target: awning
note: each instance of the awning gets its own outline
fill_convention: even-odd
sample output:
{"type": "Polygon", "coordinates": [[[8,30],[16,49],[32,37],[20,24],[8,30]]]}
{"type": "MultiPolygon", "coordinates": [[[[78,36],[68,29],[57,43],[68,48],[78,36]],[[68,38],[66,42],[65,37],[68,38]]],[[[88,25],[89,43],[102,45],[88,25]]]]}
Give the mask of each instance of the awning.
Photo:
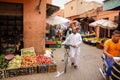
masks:
{"type": "Polygon", "coordinates": [[[61,24],[71,21],[67,19],[59,16],[51,16],[47,18],[46,21],[48,23],[52,25],[54,25],[61,24]]]}
{"type": "Polygon", "coordinates": [[[112,9],[116,10],[120,10],[120,0],[105,0],[103,6],[103,10],[112,10],[112,9]]]}
{"type": "Polygon", "coordinates": [[[46,15],[49,16],[50,16],[54,13],[60,9],[60,7],[50,4],[47,3],[46,6],[47,6],[46,11],[46,15]]]}

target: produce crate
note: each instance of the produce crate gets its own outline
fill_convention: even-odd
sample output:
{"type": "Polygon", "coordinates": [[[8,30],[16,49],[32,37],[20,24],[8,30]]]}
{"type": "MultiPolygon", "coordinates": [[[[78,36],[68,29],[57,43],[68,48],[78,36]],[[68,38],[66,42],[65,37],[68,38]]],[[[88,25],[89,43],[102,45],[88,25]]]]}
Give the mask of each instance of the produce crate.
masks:
{"type": "Polygon", "coordinates": [[[0,72],[0,80],[4,77],[4,73],[1,69],[0,72]]]}
{"type": "Polygon", "coordinates": [[[37,66],[37,73],[44,73],[48,72],[48,65],[41,65],[37,66]]]}
{"type": "Polygon", "coordinates": [[[10,77],[14,77],[17,76],[17,69],[13,69],[9,70],[4,70],[4,77],[6,78],[10,77]]]}
{"type": "Polygon", "coordinates": [[[55,64],[51,64],[49,65],[39,65],[35,67],[31,67],[21,68],[16,69],[4,70],[0,71],[0,80],[6,78],[18,76],[27,75],[32,74],[43,73],[52,72],[56,72],[57,70],[57,65],[55,64]]]}
{"type": "Polygon", "coordinates": [[[56,72],[57,70],[57,65],[55,64],[50,64],[52,65],[48,65],[48,72],[56,72]]]}
{"type": "Polygon", "coordinates": [[[28,72],[28,74],[33,74],[37,73],[37,66],[32,66],[34,67],[29,67],[27,68],[28,72]]]}
{"type": "Polygon", "coordinates": [[[57,71],[57,66],[55,61],[52,57],[51,59],[54,61],[51,63],[45,63],[47,64],[44,63],[39,65],[37,64],[36,66],[32,66],[26,67],[28,66],[19,68],[15,69],[17,68],[13,69],[1,70],[0,75],[0,80],[6,78],[18,76],[26,75],[33,74],[42,73],[53,72],[57,71]]]}

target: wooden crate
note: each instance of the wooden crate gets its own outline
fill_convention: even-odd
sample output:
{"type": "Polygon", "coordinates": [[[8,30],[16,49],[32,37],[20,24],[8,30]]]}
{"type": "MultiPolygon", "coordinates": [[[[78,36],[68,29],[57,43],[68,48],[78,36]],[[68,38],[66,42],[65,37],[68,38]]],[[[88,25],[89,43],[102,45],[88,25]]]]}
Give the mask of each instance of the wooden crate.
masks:
{"type": "Polygon", "coordinates": [[[38,65],[37,68],[37,73],[44,73],[48,72],[48,65],[38,65]]]}
{"type": "Polygon", "coordinates": [[[56,72],[57,70],[57,65],[55,64],[50,64],[52,65],[48,65],[48,72],[56,72]]]}
{"type": "Polygon", "coordinates": [[[4,73],[1,69],[0,72],[0,80],[4,77],[4,73]]]}
{"type": "Polygon", "coordinates": [[[17,76],[22,75],[28,75],[29,74],[28,67],[24,68],[21,68],[17,69],[17,76]]]}
{"type": "Polygon", "coordinates": [[[2,72],[0,75],[0,80],[6,78],[18,76],[27,75],[32,74],[43,73],[52,72],[56,72],[57,70],[57,66],[55,62],[54,64],[46,65],[40,65],[32,67],[20,68],[16,69],[4,70],[0,71],[2,72]]]}
{"type": "Polygon", "coordinates": [[[34,67],[29,67],[27,68],[28,74],[32,74],[37,73],[37,66],[32,66],[34,67]]]}

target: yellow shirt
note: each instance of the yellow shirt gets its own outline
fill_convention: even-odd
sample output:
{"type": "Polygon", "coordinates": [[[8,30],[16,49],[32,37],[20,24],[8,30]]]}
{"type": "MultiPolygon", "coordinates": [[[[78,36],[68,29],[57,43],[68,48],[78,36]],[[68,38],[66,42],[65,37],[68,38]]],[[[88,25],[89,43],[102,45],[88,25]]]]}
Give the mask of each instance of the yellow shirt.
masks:
{"type": "Polygon", "coordinates": [[[108,53],[112,54],[115,58],[115,56],[120,56],[120,39],[118,43],[115,43],[111,40],[113,39],[110,39],[106,41],[104,45],[104,47],[108,47],[108,53]]]}

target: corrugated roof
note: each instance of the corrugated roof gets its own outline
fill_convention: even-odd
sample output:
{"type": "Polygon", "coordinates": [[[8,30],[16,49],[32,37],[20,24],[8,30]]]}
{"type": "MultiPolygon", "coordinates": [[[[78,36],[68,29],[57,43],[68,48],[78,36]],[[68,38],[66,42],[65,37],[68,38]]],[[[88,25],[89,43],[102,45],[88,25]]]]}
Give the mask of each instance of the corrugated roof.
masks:
{"type": "MultiPolygon", "coordinates": [[[[113,9],[120,7],[120,0],[106,0],[105,2],[104,0],[103,9],[104,10],[109,10],[113,9]]],[[[119,9],[120,9],[120,8],[119,8],[119,9]]]]}

